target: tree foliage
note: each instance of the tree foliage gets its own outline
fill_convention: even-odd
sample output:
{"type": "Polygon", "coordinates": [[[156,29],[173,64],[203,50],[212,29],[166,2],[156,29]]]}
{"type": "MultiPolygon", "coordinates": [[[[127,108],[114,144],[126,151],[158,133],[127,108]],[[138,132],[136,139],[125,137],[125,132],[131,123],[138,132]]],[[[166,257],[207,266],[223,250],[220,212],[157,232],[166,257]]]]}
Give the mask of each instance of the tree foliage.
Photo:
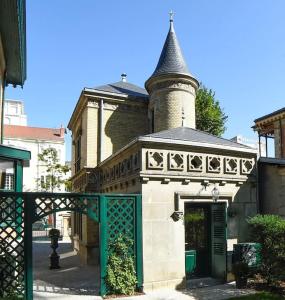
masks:
{"type": "Polygon", "coordinates": [[[207,88],[202,84],[200,84],[200,87],[197,92],[196,97],[196,128],[198,129],[220,137],[224,133],[226,129],[225,124],[228,118],[223,111],[218,100],[215,99],[215,92],[212,90],[207,88]]]}
{"type": "Polygon", "coordinates": [[[41,189],[45,191],[53,192],[56,188],[60,188],[61,185],[64,184],[68,187],[69,181],[68,179],[64,179],[63,176],[70,170],[69,166],[60,164],[57,150],[54,148],[50,147],[46,149],[44,149],[42,153],[38,154],[38,159],[42,164],[42,165],[46,167],[46,180],[41,180],[41,178],[37,179],[39,180],[41,189]]]}
{"type": "Polygon", "coordinates": [[[135,291],[137,281],[134,263],[134,260],[129,250],[133,246],[133,241],[126,237],[121,235],[119,235],[112,243],[111,241],[108,248],[109,254],[106,273],[106,282],[108,294],[125,295],[133,295],[135,291]]]}
{"type": "Polygon", "coordinates": [[[261,244],[261,264],[260,273],[266,280],[268,284],[274,284],[278,280],[285,280],[285,220],[279,216],[275,215],[258,215],[248,220],[251,230],[252,240],[261,244]]]}

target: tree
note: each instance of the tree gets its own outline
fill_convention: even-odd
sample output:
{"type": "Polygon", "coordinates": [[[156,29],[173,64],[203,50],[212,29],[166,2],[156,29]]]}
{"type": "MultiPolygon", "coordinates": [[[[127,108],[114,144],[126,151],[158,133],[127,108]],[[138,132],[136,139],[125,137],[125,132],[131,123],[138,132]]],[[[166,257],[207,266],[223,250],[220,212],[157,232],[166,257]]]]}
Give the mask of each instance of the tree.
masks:
{"type": "Polygon", "coordinates": [[[197,92],[196,99],[196,125],[197,129],[201,130],[220,137],[224,133],[226,129],[225,124],[228,118],[225,114],[220,106],[219,101],[215,99],[215,92],[210,89],[208,89],[202,84],[200,84],[200,87],[197,92]]]}
{"type": "Polygon", "coordinates": [[[58,154],[55,148],[50,147],[46,149],[41,153],[37,155],[40,162],[46,167],[46,178],[45,180],[37,179],[40,183],[40,187],[45,191],[53,192],[55,188],[59,188],[64,183],[67,187],[69,183],[69,179],[64,179],[63,176],[70,170],[69,166],[65,165],[61,165],[59,162],[58,154]]]}

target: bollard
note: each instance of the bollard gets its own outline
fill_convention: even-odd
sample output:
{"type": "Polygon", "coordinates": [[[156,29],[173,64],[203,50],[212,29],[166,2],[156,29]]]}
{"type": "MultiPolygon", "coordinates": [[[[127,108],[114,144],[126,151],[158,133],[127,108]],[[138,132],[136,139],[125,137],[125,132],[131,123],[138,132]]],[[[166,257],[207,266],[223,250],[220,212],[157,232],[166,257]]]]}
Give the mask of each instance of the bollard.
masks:
{"type": "Polygon", "coordinates": [[[53,251],[49,257],[50,259],[50,269],[58,269],[60,268],[59,264],[59,260],[60,256],[57,254],[56,250],[58,247],[58,240],[60,236],[60,231],[57,229],[54,228],[49,230],[49,236],[51,239],[51,246],[50,246],[53,250],[53,251]]]}

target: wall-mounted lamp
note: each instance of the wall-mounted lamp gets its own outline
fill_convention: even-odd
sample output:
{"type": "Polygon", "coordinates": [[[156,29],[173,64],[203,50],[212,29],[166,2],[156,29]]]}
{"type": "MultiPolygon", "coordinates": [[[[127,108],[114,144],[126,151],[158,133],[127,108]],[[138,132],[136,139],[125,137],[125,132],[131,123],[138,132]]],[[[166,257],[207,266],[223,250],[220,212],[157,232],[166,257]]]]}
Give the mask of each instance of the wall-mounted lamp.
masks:
{"type": "Polygon", "coordinates": [[[215,186],[212,191],[211,194],[212,192],[212,198],[214,202],[217,202],[219,198],[220,194],[220,193],[217,187],[215,186]]]}
{"type": "Polygon", "coordinates": [[[172,215],[171,216],[172,219],[176,222],[183,219],[183,212],[181,211],[174,211],[172,215]]]}

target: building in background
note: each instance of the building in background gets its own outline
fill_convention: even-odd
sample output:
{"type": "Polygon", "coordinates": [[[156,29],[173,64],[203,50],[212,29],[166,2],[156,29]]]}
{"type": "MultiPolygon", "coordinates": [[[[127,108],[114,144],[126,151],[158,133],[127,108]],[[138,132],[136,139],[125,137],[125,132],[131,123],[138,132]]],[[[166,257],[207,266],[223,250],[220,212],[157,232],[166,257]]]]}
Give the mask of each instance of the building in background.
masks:
{"type": "Polygon", "coordinates": [[[255,120],[253,128],[258,134],[260,140],[265,140],[266,146],[268,143],[268,139],[273,139],[274,143],[274,155],[270,156],[268,152],[261,156],[258,162],[259,178],[259,200],[261,213],[268,214],[276,214],[285,217],[285,107],[261,117],[255,120]]]}
{"type": "Polygon", "coordinates": [[[245,145],[250,147],[254,149],[258,152],[260,156],[265,156],[266,154],[266,144],[264,141],[260,140],[250,139],[245,137],[241,135],[234,136],[231,140],[237,143],[245,145]]]}
{"type": "MultiPolygon", "coordinates": [[[[4,135],[3,144],[28,150],[31,152],[31,160],[29,165],[24,167],[23,191],[41,191],[40,181],[47,181],[47,176],[46,167],[39,161],[38,156],[44,149],[51,148],[56,149],[60,164],[64,165],[66,160],[65,149],[65,142],[64,138],[65,132],[65,128],[61,127],[55,129],[51,128],[33,127],[27,126],[27,117],[24,113],[24,102],[17,100],[5,100],[4,111],[4,135]]],[[[63,185],[58,189],[54,190],[54,192],[65,192],[65,186],[63,185]]],[[[70,177],[70,174],[66,175],[70,177]]]]}
{"type": "MultiPolygon", "coordinates": [[[[23,171],[23,191],[28,192],[38,192],[43,191],[42,185],[50,181],[50,175],[47,171],[47,167],[39,160],[38,155],[42,153],[44,149],[53,148],[56,150],[60,165],[66,165],[65,139],[64,141],[65,132],[65,128],[61,127],[56,129],[52,128],[32,127],[27,125],[27,117],[24,112],[24,102],[17,100],[6,100],[4,107],[4,134],[3,143],[8,146],[12,147],[16,147],[27,150],[31,152],[31,159],[29,164],[24,166],[23,171]]],[[[69,215],[66,211],[49,217],[47,221],[50,224],[55,224],[58,229],[63,229],[63,218],[60,216],[64,215],[66,219],[69,215]]],[[[61,184],[60,187],[53,189],[52,192],[66,192],[65,184],[61,184]]],[[[10,186],[12,183],[11,176],[6,175],[6,186],[10,186]]],[[[66,179],[70,178],[71,173],[69,171],[62,179],[66,179]]]]}
{"type": "Polygon", "coordinates": [[[24,112],[24,105],[23,101],[19,100],[17,100],[5,99],[4,104],[4,124],[8,125],[12,125],[27,126],[27,116],[24,112]]]}

